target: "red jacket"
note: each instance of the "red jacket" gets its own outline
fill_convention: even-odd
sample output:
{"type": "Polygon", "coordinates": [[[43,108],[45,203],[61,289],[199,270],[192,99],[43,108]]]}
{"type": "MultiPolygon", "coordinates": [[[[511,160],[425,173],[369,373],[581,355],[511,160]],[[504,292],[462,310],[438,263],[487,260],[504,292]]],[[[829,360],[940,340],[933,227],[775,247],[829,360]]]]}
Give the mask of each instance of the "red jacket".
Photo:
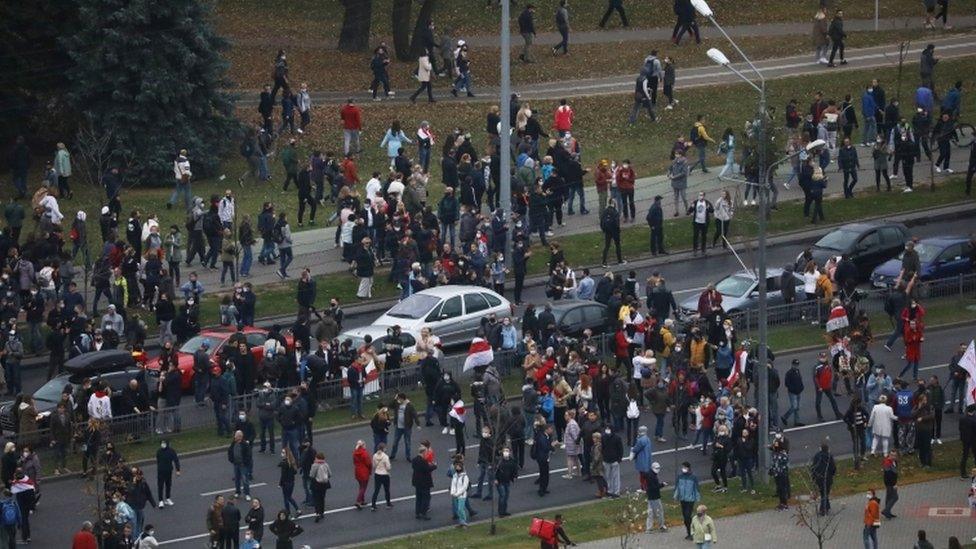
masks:
{"type": "Polygon", "coordinates": [[[629,343],[626,334],[623,330],[618,330],[615,335],[614,342],[614,353],[615,357],[624,359],[629,358],[629,343]]]}
{"type": "Polygon", "coordinates": [[[356,163],[350,158],[345,158],[340,165],[347,184],[351,185],[359,182],[356,163]]]}
{"type": "Polygon", "coordinates": [[[571,130],[574,116],[574,111],[567,105],[563,106],[557,107],[554,114],[554,124],[556,129],[563,132],[571,130]]]}
{"type": "Polygon", "coordinates": [[[915,322],[915,327],[912,328],[910,322],[905,322],[903,328],[903,333],[905,348],[905,357],[908,362],[916,362],[920,361],[921,347],[921,343],[924,336],[922,322],[919,320],[915,322]]]}
{"type": "Polygon", "coordinates": [[[832,379],[833,373],[831,365],[827,363],[818,363],[814,375],[814,380],[817,388],[821,391],[832,391],[832,379]]]}
{"type": "Polygon", "coordinates": [[[606,192],[609,188],[612,175],[608,167],[598,166],[595,178],[596,189],[600,192],[606,192]]]}
{"type": "Polygon", "coordinates": [[[721,308],[722,302],[722,294],[717,291],[711,292],[705,290],[700,295],[698,302],[698,311],[700,315],[705,316],[711,313],[713,308],[721,308]]]}
{"type": "Polygon", "coordinates": [[[368,452],[363,446],[354,450],[353,454],[354,474],[357,481],[362,482],[367,481],[370,476],[372,468],[372,459],[368,452]]]}
{"type": "Polygon", "coordinates": [[[702,429],[712,429],[717,408],[714,402],[710,402],[705,406],[700,408],[700,411],[702,419],[702,429]]]}
{"type": "Polygon", "coordinates": [[[73,538],[72,549],[97,549],[97,542],[95,537],[91,532],[82,530],[76,533],[73,538]]]}
{"type": "Polygon", "coordinates": [[[351,104],[347,104],[340,110],[340,117],[343,122],[343,128],[347,130],[361,130],[362,123],[361,121],[362,111],[358,106],[351,104]]]}
{"type": "Polygon", "coordinates": [[[617,185],[619,189],[625,191],[634,190],[636,176],[633,168],[629,167],[625,168],[622,167],[617,169],[617,185]]]}

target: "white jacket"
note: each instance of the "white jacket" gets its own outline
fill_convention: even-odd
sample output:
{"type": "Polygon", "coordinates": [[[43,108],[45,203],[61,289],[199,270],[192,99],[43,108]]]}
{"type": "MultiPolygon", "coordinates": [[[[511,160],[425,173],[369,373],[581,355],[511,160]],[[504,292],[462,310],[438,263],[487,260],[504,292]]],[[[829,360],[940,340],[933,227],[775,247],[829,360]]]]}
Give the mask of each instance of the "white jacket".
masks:
{"type": "Polygon", "coordinates": [[[803,276],[804,286],[804,292],[808,294],[815,294],[817,281],[820,276],[819,272],[815,270],[813,273],[804,272],[802,276],[803,276]]]}
{"type": "Polygon", "coordinates": [[[428,56],[424,55],[419,58],[418,63],[418,70],[417,77],[420,82],[431,82],[432,66],[428,56]]]}
{"type": "Polygon", "coordinates": [[[895,417],[894,413],[891,407],[886,404],[879,403],[872,408],[868,422],[868,426],[872,431],[873,435],[883,437],[892,437],[892,428],[895,417]]]}
{"type": "Polygon", "coordinates": [[[450,493],[452,497],[459,498],[466,497],[469,486],[469,478],[466,472],[454,472],[451,483],[450,493]]]}
{"type": "Polygon", "coordinates": [[[50,219],[53,224],[60,224],[64,217],[60,211],[57,199],[53,195],[48,194],[41,199],[39,205],[45,209],[45,213],[50,219]]]}
{"type": "Polygon", "coordinates": [[[174,178],[178,181],[182,180],[182,176],[184,173],[192,178],[192,174],[189,161],[185,156],[179,156],[174,162],[174,178]]]}
{"type": "Polygon", "coordinates": [[[718,200],[715,205],[714,217],[718,220],[727,221],[731,220],[733,213],[733,205],[723,197],[718,200]]]}

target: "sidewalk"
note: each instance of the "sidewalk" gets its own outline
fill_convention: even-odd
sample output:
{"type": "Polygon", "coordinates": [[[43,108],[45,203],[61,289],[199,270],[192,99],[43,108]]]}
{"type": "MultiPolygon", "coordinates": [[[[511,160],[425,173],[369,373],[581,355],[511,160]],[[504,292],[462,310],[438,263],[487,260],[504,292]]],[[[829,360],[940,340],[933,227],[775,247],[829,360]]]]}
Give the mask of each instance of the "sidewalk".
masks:
{"type": "MultiPolygon", "coordinates": [[[[313,275],[340,273],[344,275],[349,268],[341,259],[341,250],[334,247],[335,226],[294,232],[293,251],[295,258],[289,270],[294,279],[306,265],[311,268],[313,275]]],[[[712,166],[706,175],[697,170],[689,177],[687,195],[690,204],[696,197],[698,192],[705,192],[707,199],[714,203],[719,198],[718,191],[727,188],[737,203],[733,226],[739,216],[752,216],[753,208],[743,209],[742,202],[746,190],[743,184],[719,180],[718,175],[722,166],[712,166]]],[[[673,216],[675,207],[669,180],[663,175],[638,178],[635,191],[636,226],[646,227],[645,217],[655,195],[662,195],[666,219],[673,216]]],[[[589,185],[585,190],[590,215],[564,215],[564,228],[554,227],[554,241],[563,240],[572,235],[597,232],[599,228],[595,188],[589,185]]],[[[873,162],[870,155],[871,148],[857,147],[862,168],[859,173],[859,182],[856,191],[874,187],[873,162]]],[[[249,280],[255,287],[280,281],[275,272],[278,266],[264,266],[255,262],[249,280]]],[[[207,292],[211,293],[219,290],[219,272],[202,269],[196,264],[190,268],[184,268],[184,277],[191,271],[196,271],[207,292]]],[[[787,191],[781,184],[791,172],[787,167],[780,170],[777,180],[778,201],[801,199],[802,193],[795,181],[787,191]]],[[[829,183],[826,194],[830,197],[842,196],[842,175],[836,172],[836,164],[832,163],[827,172],[829,183]]],[[[929,162],[916,163],[916,185],[928,184],[929,162]]],[[[968,156],[956,153],[951,164],[957,173],[964,173],[968,156]]],[[[320,209],[320,220],[326,219],[332,210],[331,206],[320,209]]],[[[892,180],[894,192],[900,192],[903,178],[892,180]]],[[[441,197],[432,194],[430,198],[436,204],[441,197]]],[[[260,241],[254,247],[255,256],[261,245],[260,241]]],[[[947,176],[936,175],[939,182],[947,176]]],[[[571,262],[573,256],[568,249],[571,262]]]]}
{"type": "MultiPolygon", "coordinates": [[[[963,545],[969,543],[976,531],[976,523],[967,502],[968,483],[956,477],[933,482],[907,485],[899,488],[899,499],[893,511],[897,518],[883,521],[878,533],[879,546],[909,548],[914,544],[919,529],[926,530],[928,540],[936,547],[946,547],[949,536],[956,536],[963,545]]],[[[715,520],[716,532],[716,546],[725,549],[753,549],[761,547],[817,548],[816,540],[808,529],[797,525],[793,510],[785,511],[768,510],[715,520]],[[757,536],[757,528],[762,529],[761,537],[757,536]]],[[[866,501],[865,494],[860,494],[831,500],[833,509],[840,513],[837,532],[831,541],[824,544],[826,548],[848,548],[862,547],[863,512],[866,501]]],[[[640,534],[630,547],[693,547],[693,543],[683,540],[685,533],[680,516],[666,517],[671,525],[668,533],[640,534]]],[[[580,544],[579,548],[594,549],[617,549],[621,546],[618,537],[580,544]]],[[[879,474],[879,496],[884,506],[883,488],[879,474]]]]}

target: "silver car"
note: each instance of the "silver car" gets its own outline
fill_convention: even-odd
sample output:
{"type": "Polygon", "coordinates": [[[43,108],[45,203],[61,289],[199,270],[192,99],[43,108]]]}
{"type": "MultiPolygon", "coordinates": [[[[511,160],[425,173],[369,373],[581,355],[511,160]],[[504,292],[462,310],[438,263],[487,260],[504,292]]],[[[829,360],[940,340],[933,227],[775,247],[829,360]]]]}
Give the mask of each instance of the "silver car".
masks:
{"type": "Polygon", "coordinates": [[[498,319],[514,316],[514,307],[508,300],[490,289],[476,286],[446,285],[423,290],[410,296],[396,304],[373,322],[374,326],[388,326],[399,325],[403,331],[419,332],[422,327],[427,326],[441,339],[443,345],[450,346],[469,342],[476,334],[481,325],[482,318],[494,313],[498,319]]]}
{"type": "MultiPolygon", "coordinates": [[[[758,306],[759,283],[755,274],[748,271],[742,271],[729,275],[715,283],[715,288],[722,296],[722,306],[727,314],[733,314],[748,310],[755,310],[758,306]]],[[[767,269],[767,301],[770,306],[781,305],[784,301],[781,290],[781,277],[784,271],[780,268],[767,269]]],[[[699,295],[693,295],[679,304],[681,320],[690,320],[698,316],[697,312],[699,295]]],[[[795,295],[803,297],[803,280],[800,275],[793,273],[795,295]]]]}

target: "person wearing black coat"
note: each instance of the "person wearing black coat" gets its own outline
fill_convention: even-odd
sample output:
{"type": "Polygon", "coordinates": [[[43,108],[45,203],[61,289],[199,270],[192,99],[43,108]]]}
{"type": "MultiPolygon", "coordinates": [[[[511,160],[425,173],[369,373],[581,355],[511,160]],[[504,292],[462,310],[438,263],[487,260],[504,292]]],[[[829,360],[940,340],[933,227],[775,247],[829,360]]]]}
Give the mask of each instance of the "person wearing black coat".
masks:
{"type": "Polygon", "coordinates": [[[650,232],[650,251],[653,256],[660,254],[668,255],[664,248],[663,223],[663,218],[662,197],[658,195],[654,197],[654,201],[648,211],[646,219],[650,232]]]}
{"type": "Polygon", "coordinates": [[[616,255],[618,264],[626,264],[626,261],[622,259],[620,240],[620,215],[615,205],[615,201],[611,200],[608,204],[600,221],[600,226],[604,236],[604,246],[602,258],[603,267],[607,267],[607,257],[611,242],[615,245],[616,255]]]}
{"type": "Polygon", "coordinates": [[[844,65],[848,64],[845,58],[845,44],[846,34],[843,25],[843,14],[842,10],[837,10],[834,17],[831,22],[828,29],[828,34],[832,43],[832,47],[828,62],[828,67],[835,67],[834,60],[839,49],[840,57],[840,64],[844,65]]]}
{"type": "Polygon", "coordinates": [[[239,431],[234,433],[234,438],[228,447],[227,452],[228,461],[233,464],[235,483],[235,495],[240,497],[243,489],[243,494],[248,497],[250,496],[250,473],[253,465],[251,444],[245,437],[243,432],[239,431]]]}
{"type": "Polygon", "coordinates": [[[220,547],[230,549],[231,547],[236,548],[239,546],[239,535],[242,516],[240,511],[235,504],[236,497],[230,497],[224,505],[221,511],[221,529],[219,533],[220,547]]]}
{"type": "Polygon", "coordinates": [[[145,480],[142,471],[137,469],[130,486],[126,493],[125,498],[126,502],[131,506],[135,513],[135,523],[134,527],[135,531],[142,531],[145,519],[145,510],[147,503],[154,508],[157,504],[155,499],[154,499],[148,484],[145,480]]]}
{"type": "Polygon", "coordinates": [[[793,359],[791,366],[785,375],[784,384],[787,390],[790,406],[786,413],[782,417],[783,427],[786,427],[791,413],[794,418],[794,426],[804,426],[799,422],[800,396],[804,389],[802,375],[799,369],[799,359],[793,359]]]}
{"type": "Polygon", "coordinates": [[[160,448],[156,454],[157,482],[157,494],[159,498],[158,507],[162,508],[164,504],[172,506],[173,502],[171,498],[172,478],[174,470],[178,477],[181,473],[181,468],[178,453],[170,446],[168,441],[164,440],[160,443],[160,448]]]}
{"type": "Polygon", "coordinates": [[[309,209],[309,225],[315,225],[315,218],[318,202],[314,200],[312,189],[311,172],[312,168],[310,163],[305,169],[299,172],[296,184],[298,195],[298,226],[302,227],[306,205],[309,209]]]}
{"type": "MultiPolygon", "coordinates": [[[[960,468],[960,477],[964,479],[970,478],[967,466],[970,454],[972,454],[976,463],[976,405],[968,405],[965,410],[965,414],[959,420],[959,432],[960,440],[963,446],[961,455],[960,468]]],[[[951,401],[950,408],[948,413],[951,413],[951,401]]],[[[6,465],[6,460],[3,464],[6,465]]]]}
{"type": "Polygon", "coordinates": [[[430,520],[428,513],[430,508],[431,492],[433,485],[433,471],[437,468],[436,464],[429,463],[425,456],[425,448],[421,447],[411,463],[412,469],[412,484],[415,489],[415,518],[419,520],[430,520]]]}
{"type": "Polygon", "coordinates": [[[497,463],[494,474],[494,481],[497,486],[499,499],[498,504],[498,510],[499,516],[503,517],[511,515],[507,511],[511,484],[517,481],[519,471],[519,467],[509,448],[502,450],[502,455],[497,463]]]}
{"type": "Polygon", "coordinates": [[[608,426],[604,429],[602,443],[603,458],[605,471],[604,475],[607,481],[609,496],[613,498],[620,496],[620,464],[624,456],[624,452],[623,443],[621,437],[608,426]]]}
{"type": "Polygon", "coordinates": [[[534,62],[531,55],[531,48],[536,31],[534,24],[534,6],[528,3],[525,8],[520,14],[517,21],[520,33],[523,39],[524,43],[519,59],[524,62],[529,63],[534,62]]]}
{"type": "Polygon", "coordinates": [[[824,443],[820,446],[820,450],[813,458],[810,468],[811,479],[816,485],[819,492],[819,501],[820,499],[819,511],[821,515],[825,515],[829,512],[831,507],[829,499],[830,492],[836,471],[836,465],[833,456],[830,454],[828,445],[824,443]]]}

